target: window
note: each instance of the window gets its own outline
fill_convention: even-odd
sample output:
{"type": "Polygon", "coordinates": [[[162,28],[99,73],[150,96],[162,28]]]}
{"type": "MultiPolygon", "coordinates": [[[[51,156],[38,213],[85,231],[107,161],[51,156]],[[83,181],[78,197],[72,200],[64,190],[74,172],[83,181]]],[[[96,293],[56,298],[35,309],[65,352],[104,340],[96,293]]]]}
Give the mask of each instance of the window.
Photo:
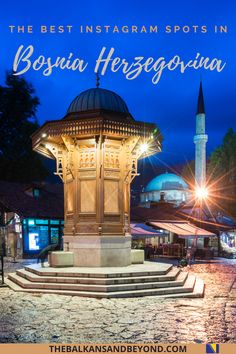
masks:
{"type": "Polygon", "coordinates": [[[50,236],[51,240],[50,240],[52,244],[58,244],[59,242],[59,228],[57,227],[51,227],[50,232],[50,236]]]}
{"type": "Polygon", "coordinates": [[[23,219],[23,236],[24,252],[27,254],[32,254],[40,252],[40,250],[50,244],[61,244],[61,238],[63,233],[64,221],[57,219],[50,219],[52,220],[44,219],[23,219]]]}
{"type": "Polygon", "coordinates": [[[23,236],[24,252],[30,254],[38,253],[43,248],[50,244],[61,244],[61,238],[63,231],[64,221],[57,219],[50,219],[52,220],[44,219],[23,219],[23,236]]]}
{"type": "MultiPolygon", "coordinates": [[[[28,226],[28,230],[25,235],[24,242],[24,247],[25,251],[36,251],[41,249],[48,245],[49,237],[49,233],[48,226],[28,226]]],[[[24,228],[24,232],[26,231],[24,228]]]]}
{"type": "Polygon", "coordinates": [[[50,224],[55,225],[59,225],[60,224],[60,220],[50,220],[50,224]]]}
{"type": "Polygon", "coordinates": [[[33,196],[37,198],[40,196],[40,190],[36,188],[34,188],[33,191],[33,196]]]}
{"type": "Polygon", "coordinates": [[[48,225],[48,220],[40,219],[36,219],[35,222],[37,225],[48,225]]]}

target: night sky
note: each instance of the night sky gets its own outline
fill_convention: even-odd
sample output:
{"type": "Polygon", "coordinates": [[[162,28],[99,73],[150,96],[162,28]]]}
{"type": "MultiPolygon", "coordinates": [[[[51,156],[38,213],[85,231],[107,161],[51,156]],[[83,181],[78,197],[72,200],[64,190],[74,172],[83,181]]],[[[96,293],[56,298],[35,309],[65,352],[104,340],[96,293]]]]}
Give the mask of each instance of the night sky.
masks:
{"type": "Polygon", "coordinates": [[[194,149],[193,138],[195,127],[195,117],[200,77],[202,77],[206,112],[206,127],[209,138],[207,149],[208,154],[222,142],[222,138],[229,127],[236,129],[236,70],[235,66],[236,50],[236,27],[235,16],[236,6],[233,1],[216,2],[210,1],[114,1],[9,1],[1,4],[0,23],[0,41],[1,45],[0,66],[0,81],[3,85],[6,70],[11,70],[15,54],[21,43],[25,46],[32,44],[35,50],[34,58],[41,54],[47,57],[68,56],[71,51],[75,57],[84,58],[89,64],[84,73],[55,69],[51,76],[42,76],[42,71],[29,70],[26,75],[35,88],[41,103],[37,113],[40,124],[47,120],[59,119],[63,117],[71,101],[82,91],[95,86],[94,63],[103,46],[115,48],[115,54],[130,61],[136,56],[153,57],[157,59],[162,56],[169,60],[176,54],[186,61],[195,57],[197,51],[203,56],[222,59],[227,64],[222,72],[189,69],[182,75],[179,70],[171,71],[165,70],[158,84],[153,86],[151,73],[143,73],[135,80],[127,80],[121,72],[113,73],[109,70],[101,79],[101,87],[115,91],[125,100],[134,119],[158,123],[165,140],[162,154],[158,157],[165,164],[177,164],[194,158],[194,149]],[[115,25],[158,26],[160,32],[149,34],[115,34],[111,33],[93,34],[81,34],[77,28],[81,25],[115,25]],[[207,26],[208,33],[182,33],[172,34],[163,33],[166,25],[190,25],[207,26]],[[54,34],[41,34],[38,29],[40,25],[73,25],[72,33],[54,34]],[[34,34],[11,34],[8,25],[34,25],[34,34]],[[213,34],[213,25],[228,25],[228,34],[213,34]]]}

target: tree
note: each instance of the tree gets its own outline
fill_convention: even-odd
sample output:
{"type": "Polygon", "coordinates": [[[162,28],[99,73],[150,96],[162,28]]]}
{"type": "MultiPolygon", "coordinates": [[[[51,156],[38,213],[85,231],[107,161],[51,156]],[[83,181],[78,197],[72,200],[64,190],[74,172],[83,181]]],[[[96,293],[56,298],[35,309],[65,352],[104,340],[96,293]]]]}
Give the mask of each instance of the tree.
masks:
{"type": "Polygon", "coordinates": [[[235,216],[236,216],[236,133],[231,127],[224,136],[223,143],[219,147],[214,150],[210,157],[208,165],[208,173],[211,182],[214,186],[214,180],[215,182],[215,194],[219,197],[218,202],[226,211],[235,216]]]}
{"type": "Polygon", "coordinates": [[[47,170],[43,165],[41,159],[36,153],[32,151],[31,134],[39,127],[36,116],[37,108],[39,104],[39,100],[35,95],[35,89],[24,78],[16,76],[7,72],[6,77],[5,86],[0,86],[0,179],[5,180],[19,182],[24,182],[39,181],[43,179],[47,176],[47,170]]]}

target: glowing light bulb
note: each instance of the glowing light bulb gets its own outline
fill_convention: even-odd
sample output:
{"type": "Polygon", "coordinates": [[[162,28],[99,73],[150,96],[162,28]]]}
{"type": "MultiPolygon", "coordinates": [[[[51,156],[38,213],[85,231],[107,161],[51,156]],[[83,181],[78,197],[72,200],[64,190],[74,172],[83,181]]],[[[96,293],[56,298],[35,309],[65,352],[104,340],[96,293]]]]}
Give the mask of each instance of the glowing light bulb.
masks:
{"type": "Polygon", "coordinates": [[[147,152],[148,148],[148,144],[147,143],[143,143],[142,145],[141,143],[140,149],[141,153],[147,152]]]}

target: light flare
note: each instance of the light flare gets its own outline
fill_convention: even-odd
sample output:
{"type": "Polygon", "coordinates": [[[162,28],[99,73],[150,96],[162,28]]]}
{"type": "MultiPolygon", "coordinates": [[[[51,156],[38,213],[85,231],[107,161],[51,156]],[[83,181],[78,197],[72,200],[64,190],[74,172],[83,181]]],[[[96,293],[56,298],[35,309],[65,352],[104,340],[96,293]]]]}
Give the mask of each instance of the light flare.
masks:
{"type": "Polygon", "coordinates": [[[147,152],[148,150],[148,144],[146,143],[142,143],[140,146],[140,152],[143,153],[147,152]]]}
{"type": "Polygon", "coordinates": [[[195,192],[196,197],[201,200],[204,199],[205,199],[209,196],[209,192],[207,188],[205,187],[198,187],[195,192]]]}

